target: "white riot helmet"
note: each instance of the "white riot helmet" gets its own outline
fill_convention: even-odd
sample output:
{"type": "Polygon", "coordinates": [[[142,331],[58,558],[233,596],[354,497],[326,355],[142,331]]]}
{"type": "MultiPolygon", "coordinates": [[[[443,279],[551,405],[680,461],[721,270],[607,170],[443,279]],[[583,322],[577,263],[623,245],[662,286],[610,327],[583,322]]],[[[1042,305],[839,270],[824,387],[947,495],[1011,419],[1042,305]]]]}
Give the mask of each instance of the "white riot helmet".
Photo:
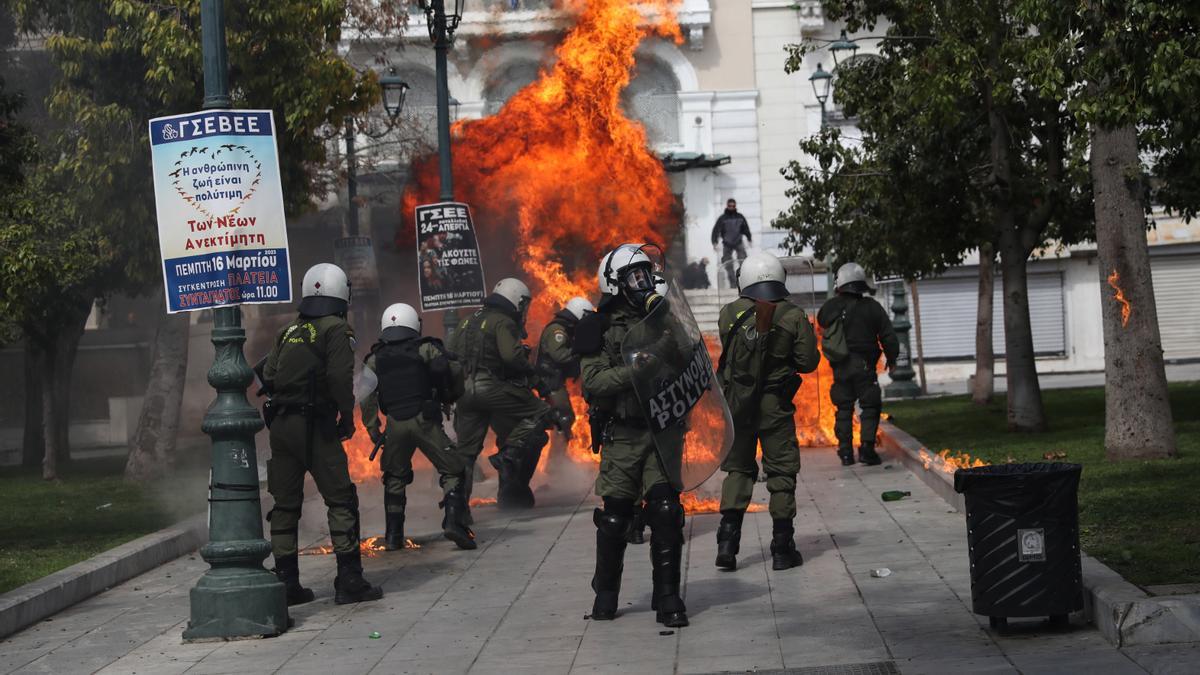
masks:
{"type": "Polygon", "coordinates": [[[519,312],[524,312],[527,308],[532,298],[531,293],[527,285],[523,282],[515,278],[510,278],[503,279],[497,283],[493,290],[493,294],[502,297],[512,304],[513,308],[519,312]]]}
{"type": "Polygon", "coordinates": [[[329,263],[320,263],[309,269],[304,276],[302,286],[302,299],[299,306],[300,313],[309,316],[316,317],[334,314],[343,314],[347,311],[351,295],[350,283],[346,274],[340,267],[329,263]]]}
{"type": "Polygon", "coordinates": [[[389,306],[383,313],[381,320],[381,331],[386,331],[391,328],[405,328],[420,333],[421,329],[421,318],[413,307],[405,303],[397,303],[389,306]]]}
{"type": "Polygon", "coordinates": [[[786,298],[788,294],[785,281],[786,277],[782,263],[773,254],[763,251],[752,252],[742,263],[738,275],[738,286],[741,297],[758,300],[777,301],[786,298]]]}
{"type": "Polygon", "coordinates": [[[854,292],[866,292],[870,290],[867,281],[866,273],[862,266],[854,262],[850,262],[841,266],[837,271],[835,281],[835,287],[837,291],[847,290],[854,292]],[[847,288],[855,283],[859,284],[857,288],[847,288]]]}
{"type": "Polygon", "coordinates": [[[595,311],[595,307],[588,299],[581,297],[574,297],[567,302],[565,308],[576,319],[582,319],[585,313],[591,311],[595,311]]]}

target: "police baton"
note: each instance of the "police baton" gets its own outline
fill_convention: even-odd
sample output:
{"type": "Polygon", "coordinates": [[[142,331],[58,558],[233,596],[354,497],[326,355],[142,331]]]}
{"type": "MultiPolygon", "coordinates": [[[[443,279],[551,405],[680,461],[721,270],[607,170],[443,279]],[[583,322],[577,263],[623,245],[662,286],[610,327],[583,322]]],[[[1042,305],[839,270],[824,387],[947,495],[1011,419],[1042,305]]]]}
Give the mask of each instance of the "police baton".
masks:
{"type": "Polygon", "coordinates": [[[374,445],[368,459],[369,462],[373,462],[382,446],[386,441],[386,433],[382,433],[378,441],[374,445]]]}

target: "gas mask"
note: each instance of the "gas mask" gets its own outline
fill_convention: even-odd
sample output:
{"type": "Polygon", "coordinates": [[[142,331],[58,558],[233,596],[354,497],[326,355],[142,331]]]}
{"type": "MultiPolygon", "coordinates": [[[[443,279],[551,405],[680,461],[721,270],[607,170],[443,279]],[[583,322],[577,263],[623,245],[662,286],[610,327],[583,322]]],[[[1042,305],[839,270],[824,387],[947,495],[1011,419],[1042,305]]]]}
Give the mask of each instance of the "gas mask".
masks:
{"type": "Polygon", "coordinates": [[[640,312],[648,315],[664,298],[656,292],[656,280],[651,267],[647,264],[642,264],[629,267],[622,275],[620,279],[622,293],[628,302],[640,312]]]}

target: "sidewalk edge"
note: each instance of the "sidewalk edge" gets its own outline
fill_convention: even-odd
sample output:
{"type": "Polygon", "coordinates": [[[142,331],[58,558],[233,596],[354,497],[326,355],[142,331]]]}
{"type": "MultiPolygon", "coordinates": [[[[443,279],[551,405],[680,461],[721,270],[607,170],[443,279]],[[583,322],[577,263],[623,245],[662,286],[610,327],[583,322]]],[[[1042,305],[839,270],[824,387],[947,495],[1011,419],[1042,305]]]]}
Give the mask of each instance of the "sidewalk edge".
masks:
{"type": "Polygon", "coordinates": [[[205,514],[200,514],[175,525],[141,537],[0,595],[0,639],[5,637],[79,602],[198,548],[207,538],[207,523],[205,514]]]}
{"type": "MultiPolygon", "coordinates": [[[[1082,554],[1084,596],[1084,611],[1087,617],[1108,640],[1117,647],[1200,641],[1200,595],[1166,596],[1150,596],[1095,558],[1082,554]]],[[[953,472],[945,470],[939,458],[911,435],[886,420],[880,423],[881,448],[890,453],[959,512],[965,512],[964,498],[953,489],[953,472]]]]}

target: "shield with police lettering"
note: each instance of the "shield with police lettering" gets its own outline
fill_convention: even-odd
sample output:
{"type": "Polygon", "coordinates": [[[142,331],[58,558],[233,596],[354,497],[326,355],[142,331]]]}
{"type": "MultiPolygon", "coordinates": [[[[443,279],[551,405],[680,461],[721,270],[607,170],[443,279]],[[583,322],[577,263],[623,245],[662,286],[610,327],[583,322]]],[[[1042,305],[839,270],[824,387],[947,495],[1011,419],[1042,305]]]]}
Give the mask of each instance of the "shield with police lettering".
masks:
{"type": "Polygon", "coordinates": [[[719,349],[717,337],[702,334],[678,283],[671,283],[664,298],[645,318],[630,329],[622,343],[622,354],[625,364],[630,367],[634,388],[663,467],[673,486],[682,491],[693,490],[712,476],[732,447],[733,439],[733,424],[729,409],[717,383],[712,362],[719,349]]]}

